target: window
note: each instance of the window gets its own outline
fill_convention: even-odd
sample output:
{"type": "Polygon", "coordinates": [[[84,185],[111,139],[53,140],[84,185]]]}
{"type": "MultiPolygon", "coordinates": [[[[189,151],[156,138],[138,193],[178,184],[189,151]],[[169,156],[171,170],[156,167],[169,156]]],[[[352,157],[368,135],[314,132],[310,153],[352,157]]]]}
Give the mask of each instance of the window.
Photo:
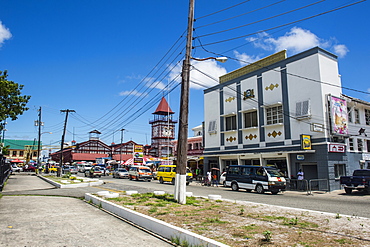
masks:
{"type": "Polygon", "coordinates": [[[188,144],[188,150],[192,150],[192,144],[188,144]]]}
{"type": "Polygon", "coordinates": [[[341,177],[339,176],[345,176],[345,164],[335,164],[334,167],[335,178],[338,179],[341,177]]]}
{"type": "Polygon", "coordinates": [[[354,109],[355,119],[355,124],[360,124],[360,119],[359,110],[358,109],[354,109]]]}
{"type": "Polygon", "coordinates": [[[254,112],[248,112],[244,113],[244,128],[257,127],[258,125],[257,115],[257,111],[252,111],[254,112]]]}
{"type": "Polygon", "coordinates": [[[296,104],[296,117],[308,117],[310,114],[310,101],[308,100],[300,102],[298,102],[296,104]]]}
{"type": "Polygon", "coordinates": [[[353,138],[349,138],[349,149],[350,151],[354,151],[354,142],[353,138]]]}
{"type": "Polygon", "coordinates": [[[364,151],[363,150],[363,140],[361,139],[357,139],[357,150],[360,152],[364,151]]]}
{"type": "Polygon", "coordinates": [[[12,151],[12,156],[17,156],[17,151],[12,151]]]}
{"type": "Polygon", "coordinates": [[[209,124],[208,128],[209,126],[208,131],[210,133],[216,133],[217,129],[216,126],[217,128],[216,124],[216,120],[211,121],[209,123],[209,124]]]}
{"type": "Polygon", "coordinates": [[[24,156],[24,151],[20,151],[19,154],[19,156],[24,156]]]}
{"type": "Polygon", "coordinates": [[[234,130],[238,129],[236,127],[236,115],[231,116],[225,117],[226,129],[224,130],[228,131],[230,130],[234,130]]]}
{"type": "Polygon", "coordinates": [[[365,109],[365,121],[366,125],[370,125],[370,110],[369,109],[365,109]]]}
{"type": "Polygon", "coordinates": [[[351,108],[349,107],[347,107],[348,118],[348,122],[351,123],[353,122],[351,108]]]}
{"type": "Polygon", "coordinates": [[[227,172],[230,174],[239,174],[239,167],[230,167],[229,171],[227,172]]]}
{"type": "Polygon", "coordinates": [[[243,169],[242,167],[242,175],[251,175],[251,169],[253,168],[248,168],[244,167],[243,169]]]}
{"type": "Polygon", "coordinates": [[[282,106],[277,106],[273,107],[267,108],[266,109],[267,125],[270,125],[279,123],[283,123],[283,115],[282,106]]]}
{"type": "Polygon", "coordinates": [[[367,142],[367,152],[370,152],[370,140],[365,141],[367,142]]]}

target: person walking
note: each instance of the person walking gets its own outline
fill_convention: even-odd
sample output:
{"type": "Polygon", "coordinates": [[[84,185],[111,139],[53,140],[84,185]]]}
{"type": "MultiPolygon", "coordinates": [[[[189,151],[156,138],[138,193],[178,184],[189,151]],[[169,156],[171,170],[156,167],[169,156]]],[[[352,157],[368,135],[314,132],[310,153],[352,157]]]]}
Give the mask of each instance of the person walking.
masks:
{"type": "Polygon", "coordinates": [[[298,187],[300,190],[304,190],[304,180],[303,182],[304,178],[304,171],[303,173],[302,169],[299,169],[298,173],[297,174],[298,183],[298,187]]]}

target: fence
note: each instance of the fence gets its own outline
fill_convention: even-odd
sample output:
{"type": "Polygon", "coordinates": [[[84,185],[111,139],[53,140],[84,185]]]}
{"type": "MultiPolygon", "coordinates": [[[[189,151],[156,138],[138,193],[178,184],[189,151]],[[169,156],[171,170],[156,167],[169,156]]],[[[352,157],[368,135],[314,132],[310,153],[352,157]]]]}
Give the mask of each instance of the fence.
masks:
{"type": "Polygon", "coordinates": [[[2,191],[4,184],[6,181],[11,172],[11,167],[9,163],[5,163],[5,158],[1,153],[0,156],[0,191],[2,191]]]}
{"type": "Polygon", "coordinates": [[[286,188],[286,190],[295,191],[306,191],[308,195],[312,195],[312,191],[324,191],[328,192],[329,190],[329,183],[328,179],[312,179],[308,180],[304,179],[303,180],[293,179],[286,179],[287,183],[286,188]]]}

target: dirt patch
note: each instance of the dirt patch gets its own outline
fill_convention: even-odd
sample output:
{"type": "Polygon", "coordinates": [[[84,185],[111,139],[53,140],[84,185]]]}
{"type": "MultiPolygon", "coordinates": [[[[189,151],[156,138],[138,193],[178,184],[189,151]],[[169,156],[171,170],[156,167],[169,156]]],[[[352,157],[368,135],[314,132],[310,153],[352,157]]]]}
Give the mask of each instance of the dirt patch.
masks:
{"type": "Polygon", "coordinates": [[[231,246],[329,246],[370,246],[370,226],[369,219],[352,216],[352,217],[294,209],[244,202],[235,202],[219,200],[211,200],[203,198],[188,197],[186,206],[176,203],[171,195],[157,196],[149,192],[148,194],[125,195],[109,200],[115,203],[196,233],[231,246]]]}

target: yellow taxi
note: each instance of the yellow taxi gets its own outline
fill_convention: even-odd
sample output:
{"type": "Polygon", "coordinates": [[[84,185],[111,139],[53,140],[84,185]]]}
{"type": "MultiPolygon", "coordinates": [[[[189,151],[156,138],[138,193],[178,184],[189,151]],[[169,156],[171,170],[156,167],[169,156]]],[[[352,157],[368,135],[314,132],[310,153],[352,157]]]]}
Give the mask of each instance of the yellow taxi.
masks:
{"type": "MultiPolygon", "coordinates": [[[[175,184],[176,171],[176,165],[161,165],[158,167],[157,174],[157,178],[162,185],[165,182],[170,182],[173,184],[175,184]]],[[[186,183],[188,186],[191,181],[192,181],[193,177],[192,173],[189,168],[186,168],[186,183]]]]}

